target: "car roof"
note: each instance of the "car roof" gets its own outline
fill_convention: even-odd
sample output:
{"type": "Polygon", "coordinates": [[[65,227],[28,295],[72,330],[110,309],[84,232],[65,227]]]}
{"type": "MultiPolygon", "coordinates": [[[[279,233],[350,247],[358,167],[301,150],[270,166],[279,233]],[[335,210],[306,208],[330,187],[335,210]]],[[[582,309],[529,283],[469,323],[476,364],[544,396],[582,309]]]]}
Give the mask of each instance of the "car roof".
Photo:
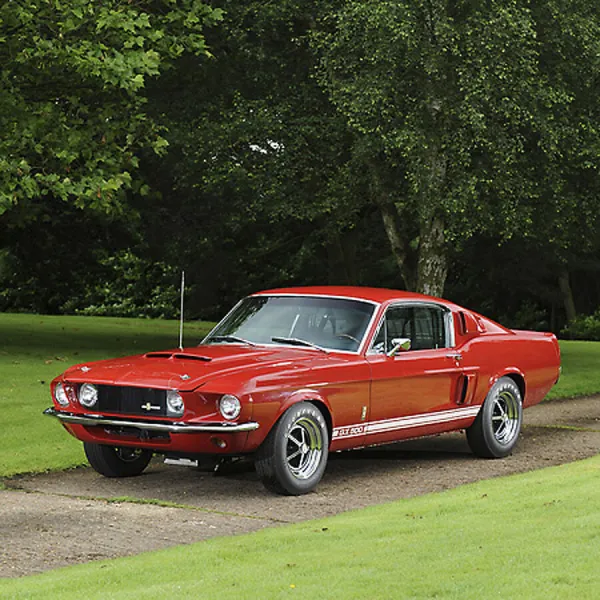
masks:
{"type": "Polygon", "coordinates": [[[431,296],[405,291],[381,288],[354,286],[306,286],[304,287],[292,287],[272,289],[259,292],[252,295],[286,295],[329,296],[358,299],[378,303],[383,303],[392,300],[413,300],[441,302],[448,305],[452,303],[431,296]]]}

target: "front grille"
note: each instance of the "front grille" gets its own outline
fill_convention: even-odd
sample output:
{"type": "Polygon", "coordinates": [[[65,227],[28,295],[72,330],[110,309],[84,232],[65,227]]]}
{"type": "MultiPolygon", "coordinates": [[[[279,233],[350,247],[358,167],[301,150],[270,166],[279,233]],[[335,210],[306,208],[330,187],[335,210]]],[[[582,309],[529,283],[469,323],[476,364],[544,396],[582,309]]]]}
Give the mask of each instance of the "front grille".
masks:
{"type": "Polygon", "coordinates": [[[98,409],[103,412],[107,412],[136,415],[166,416],[166,391],[156,389],[100,385],[98,388],[98,409]]]}

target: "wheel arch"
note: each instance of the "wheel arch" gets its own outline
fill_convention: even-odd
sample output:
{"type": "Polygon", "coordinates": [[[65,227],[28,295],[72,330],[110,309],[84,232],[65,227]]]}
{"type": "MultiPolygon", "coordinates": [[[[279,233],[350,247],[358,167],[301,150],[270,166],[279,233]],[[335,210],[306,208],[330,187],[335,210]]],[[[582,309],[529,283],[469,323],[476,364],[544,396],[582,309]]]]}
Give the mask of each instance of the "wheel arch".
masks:
{"type": "Polygon", "coordinates": [[[316,390],[310,389],[305,389],[297,391],[290,395],[286,402],[282,405],[273,424],[273,428],[289,408],[301,402],[306,402],[311,404],[320,410],[325,420],[327,427],[329,439],[329,445],[331,444],[333,428],[333,420],[331,408],[326,399],[319,394],[316,390]]]}
{"type": "Polygon", "coordinates": [[[310,403],[320,410],[325,420],[328,429],[329,445],[331,445],[333,427],[333,423],[332,416],[328,407],[324,402],[318,399],[308,399],[308,398],[304,400],[310,403]]]}
{"type": "Polygon", "coordinates": [[[511,379],[518,387],[521,395],[521,400],[524,406],[525,406],[526,383],[524,374],[520,370],[516,369],[508,369],[497,374],[490,378],[486,394],[487,394],[500,379],[504,377],[511,379]]]}
{"type": "Polygon", "coordinates": [[[510,372],[503,375],[513,380],[519,389],[521,396],[521,400],[524,406],[525,402],[526,386],[525,379],[522,373],[518,372],[510,372]]]}

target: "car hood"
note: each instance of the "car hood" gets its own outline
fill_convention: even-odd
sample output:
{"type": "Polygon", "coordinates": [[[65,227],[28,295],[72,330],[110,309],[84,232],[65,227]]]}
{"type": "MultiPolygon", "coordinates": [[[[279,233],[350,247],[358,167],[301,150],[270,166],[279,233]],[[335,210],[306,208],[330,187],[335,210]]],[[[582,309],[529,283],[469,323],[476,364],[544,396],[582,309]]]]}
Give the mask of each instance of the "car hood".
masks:
{"type": "Polygon", "coordinates": [[[279,368],[283,370],[298,368],[309,369],[332,359],[333,355],[310,349],[271,347],[253,347],[224,345],[207,345],[191,348],[162,351],[127,357],[79,364],[68,369],[63,376],[66,380],[76,383],[86,382],[100,384],[144,387],[162,389],[176,389],[182,391],[192,391],[210,380],[243,371],[246,378],[279,368]]]}

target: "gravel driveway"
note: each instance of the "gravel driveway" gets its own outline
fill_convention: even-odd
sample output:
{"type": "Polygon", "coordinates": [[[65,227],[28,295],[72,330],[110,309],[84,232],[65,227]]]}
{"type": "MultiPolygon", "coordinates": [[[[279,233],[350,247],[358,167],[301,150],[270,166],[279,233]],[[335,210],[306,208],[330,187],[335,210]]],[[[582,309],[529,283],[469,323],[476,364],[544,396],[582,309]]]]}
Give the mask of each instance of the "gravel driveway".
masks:
{"type": "Polygon", "coordinates": [[[250,465],[241,464],[218,476],[188,468],[167,466],[156,459],[142,476],[129,479],[106,479],[87,468],[3,480],[8,489],[0,492],[0,577],[15,577],[77,563],[133,554],[151,550],[337,514],[344,511],[451,488],[469,482],[556,465],[592,456],[600,452],[600,396],[570,400],[553,401],[527,409],[524,414],[524,428],[515,453],[504,460],[484,460],[471,456],[463,434],[450,434],[377,448],[332,454],[323,480],[314,493],[299,497],[276,497],[264,489],[250,465]],[[178,507],[114,500],[124,498],[174,503],[178,507]]]}

